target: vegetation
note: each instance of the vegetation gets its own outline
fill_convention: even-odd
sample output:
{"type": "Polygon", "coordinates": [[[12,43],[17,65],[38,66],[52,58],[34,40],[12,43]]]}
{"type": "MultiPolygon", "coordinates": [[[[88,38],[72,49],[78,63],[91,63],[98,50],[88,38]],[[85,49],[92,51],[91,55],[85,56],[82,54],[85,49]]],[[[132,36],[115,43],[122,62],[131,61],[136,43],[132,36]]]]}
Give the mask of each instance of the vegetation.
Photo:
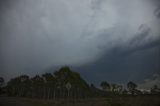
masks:
{"type": "Polygon", "coordinates": [[[127,89],[123,88],[123,86],[122,85],[114,84],[110,84],[106,81],[102,81],[100,84],[101,90],[100,88],[96,88],[94,84],[89,85],[85,80],[84,81],[78,72],[72,71],[69,67],[65,66],[56,71],[52,74],[50,73],[46,73],[42,75],[37,75],[31,78],[30,77],[26,75],[22,75],[17,77],[10,80],[5,87],[1,87],[4,85],[4,79],[0,77],[0,92],[1,94],[4,90],[8,96],[21,97],[34,98],[47,100],[51,99],[55,100],[62,99],[73,99],[73,98],[77,100],[79,99],[90,98],[96,98],[109,97],[120,96],[124,96],[131,95],[129,96],[142,95],[160,95],[160,89],[155,84],[155,86],[151,88],[151,92],[143,92],[137,89],[137,84],[131,81],[127,83],[127,89]]]}
{"type": "Polygon", "coordinates": [[[160,95],[160,87],[159,89],[157,85],[154,85],[151,89],[151,94],[158,95],[156,94],[160,95]]]}
{"type": "Polygon", "coordinates": [[[101,82],[100,86],[101,86],[103,90],[109,91],[110,89],[110,84],[108,82],[104,81],[102,82],[101,82]]]}
{"type": "Polygon", "coordinates": [[[79,73],[72,71],[71,71],[69,67],[62,67],[58,72],[57,70],[54,74],[48,73],[46,73],[41,76],[37,75],[35,77],[31,78],[28,78],[30,77],[26,75],[22,75],[13,79],[10,80],[7,85],[7,94],[10,96],[28,97],[37,98],[49,99],[66,98],[84,98],[88,96],[89,96],[90,87],[89,86],[81,77],[79,73]],[[71,87],[68,89],[67,90],[66,84],[69,83],[71,87]]]}
{"type": "Polygon", "coordinates": [[[129,83],[128,81],[127,87],[130,93],[133,95],[136,93],[135,91],[137,87],[138,86],[134,83],[130,81],[129,83]]]}
{"type": "Polygon", "coordinates": [[[3,92],[4,79],[1,77],[0,78],[0,94],[4,93],[3,92]]]}

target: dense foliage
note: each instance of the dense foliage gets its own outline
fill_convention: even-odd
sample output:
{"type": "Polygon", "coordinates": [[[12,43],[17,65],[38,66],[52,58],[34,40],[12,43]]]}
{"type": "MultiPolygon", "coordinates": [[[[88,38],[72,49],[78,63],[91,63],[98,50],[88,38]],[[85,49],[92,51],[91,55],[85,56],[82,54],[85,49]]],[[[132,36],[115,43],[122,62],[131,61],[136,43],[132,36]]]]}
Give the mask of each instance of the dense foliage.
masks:
{"type": "Polygon", "coordinates": [[[137,85],[133,82],[131,81],[127,83],[127,87],[125,90],[122,85],[114,84],[110,84],[106,81],[102,81],[100,84],[101,90],[100,88],[96,88],[94,84],[89,85],[80,75],[78,72],[72,71],[69,67],[65,66],[56,71],[52,74],[50,73],[46,73],[42,75],[37,75],[31,78],[30,77],[26,75],[22,75],[18,77],[12,79],[8,82],[6,86],[2,86],[4,85],[4,79],[0,77],[0,93],[5,92],[10,96],[27,97],[35,98],[48,99],[66,99],[66,98],[70,99],[74,98],[75,99],[84,98],[99,97],[103,97],[117,95],[135,95],[154,94],[159,95],[160,93],[160,89],[155,84],[155,86],[151,88],[150,92],[145,91],[141,91],[137,89],[137,85]]]}
{"type": "Polygon", "coordinates": [[[50,99],[53,98],[53,99],[60,98],[84,98],[89,95],[90,88],[88,84],[82,79],[79,73],[72,71],[71,71],[69,67],[63,67],[57,71],[53,74],[49,73],[46,73],[41,76],[37,75],[35,77],[31,78],[28,77],[30,76],[22,75],[20,76],[10,80],[7,85],[7,91],[8,95],[13,96],[31,97],[38,98],[50,99]],[[70,84],[70,88],[68,90],[66,86],[67,83],[70,84]]]}

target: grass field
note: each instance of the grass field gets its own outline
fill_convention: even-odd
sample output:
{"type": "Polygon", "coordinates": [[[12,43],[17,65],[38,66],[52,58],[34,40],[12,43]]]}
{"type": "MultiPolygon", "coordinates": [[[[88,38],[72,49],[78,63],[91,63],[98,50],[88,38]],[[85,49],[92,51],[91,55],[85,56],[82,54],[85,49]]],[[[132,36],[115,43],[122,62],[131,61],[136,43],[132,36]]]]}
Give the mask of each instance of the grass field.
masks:
{"type": "Polygon", "coordinates": [[[133,96],[128,96],[126,97],[117,97],[101,98],[84,99],[78,100],[48,100],[33,99],[27,98],[16,98],[17,100],[25,103],[29,103],[33,105],[34,106],[160,106],[160,96],[137,96],[131,97],[133,96]]]}

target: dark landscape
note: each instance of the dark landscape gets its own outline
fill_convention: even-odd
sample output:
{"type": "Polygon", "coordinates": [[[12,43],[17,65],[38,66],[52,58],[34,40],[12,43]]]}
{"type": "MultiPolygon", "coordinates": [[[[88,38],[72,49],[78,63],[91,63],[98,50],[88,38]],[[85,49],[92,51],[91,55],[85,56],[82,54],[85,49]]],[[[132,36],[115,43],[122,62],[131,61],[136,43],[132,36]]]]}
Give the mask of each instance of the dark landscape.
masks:
{"type": "Polygon", "coordinates": [[[0,0],[0,106],[160,106],[160,0],[0,0]]]}
{"type": "Polygon", "coordinates": [[[8,97],[0,97],[1,100],[0,105],[3,106],[160,106],[160,101],[159,96],[138,96],[136,97],[123,97],[107,98],[103,99],[105,98],[86,99],[73,101],[74,100],[56,100],[58,101],[50,100],[45,100],[24,98],[8,97]]]}
{"type": "MultiPolygon", "coordinates": [[[[155,85],[150,89],[150,91],[141,91],[137,89],[137,85],[133,82],[131,82],[131,81],[127,83],[127,88],[123,88],[123,86],[122,85],[114,84],[109,84],[108,82],[104,81],[101,82],[100,85],[101,88],[96,88],[94,84],[89,85],[85,80],[81,78],[80,74],[76,72],[71,70],[68,66],[65,66],[54,72],[54,74],[48,73],[46,73],[40,76],[38,75],[32,78],[30,78],[26,75],[22,75],[18,77],[11,79],[7,84],[7,85],[0,88],[0,94],[3,96],[0,96],[0,105],[5,106],[52,106],[50,105],[57,106],[160,106],[160,87],[159,89],[157,85],[155,85]]],[[[4,78],[0,78],[0,85],[2,86],[4,82],[4,78]]]]}

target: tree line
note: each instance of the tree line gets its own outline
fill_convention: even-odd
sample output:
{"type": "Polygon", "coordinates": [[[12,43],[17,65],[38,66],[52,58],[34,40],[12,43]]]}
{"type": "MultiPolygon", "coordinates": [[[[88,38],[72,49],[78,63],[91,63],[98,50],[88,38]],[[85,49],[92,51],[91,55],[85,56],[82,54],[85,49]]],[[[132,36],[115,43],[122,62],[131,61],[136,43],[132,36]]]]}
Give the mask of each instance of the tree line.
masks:
{"type": "MultiPolygon", "coordinates": [[[[28,97],[32,98],[51,99],[64,99],[68,98],[69,99],[73,98],[76,99],[83,98],[100,97],[104,97],[114,95],[136,95],[149,94],[148,92],[143,92],[137,89],[137,85],[133,82],[131,82],[131,81],[127,83],[127,87],[125,90],[122,85],[114,84],[110,84],[106,81],[102,81],[100,84],[101,89],[94,86],[94,84],[89,85],[80,75],[78,72],[73,71],[68,67],[66,66],[61,68],[57,71],[52,74],[50,73],[46,73],[42,75],[37,75],[31,78],[30,77],[26,75],[22,75],[18,77],[12,79],[8,82],[6,86],[3,86],[4,82],[4,79],[0,77],[0,93],[5,93],[9,96],[28,97]]],[[[150,94],[160,94],[160,89],[155,85],[152,89],[151,87],[151,92],[150,94]]]]}

